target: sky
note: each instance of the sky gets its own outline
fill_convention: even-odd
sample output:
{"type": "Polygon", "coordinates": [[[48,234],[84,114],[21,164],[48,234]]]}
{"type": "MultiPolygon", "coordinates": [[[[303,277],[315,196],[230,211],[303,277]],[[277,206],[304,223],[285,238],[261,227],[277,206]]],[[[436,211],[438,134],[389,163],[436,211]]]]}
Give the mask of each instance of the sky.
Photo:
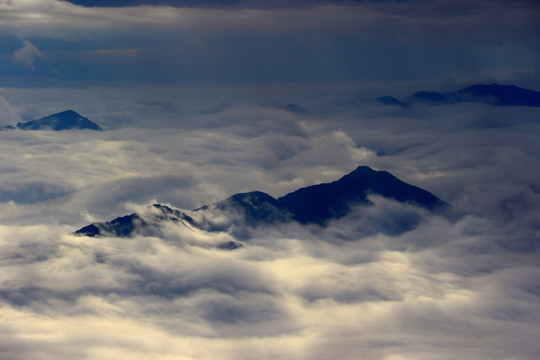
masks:
{"type": "Polygon", "coordinates": [[[1,69],[0,76],[3,86],[28,86],[35,87],[132,84],[233,83],[351,80],[370,81],[410,81],[431,79],[464,82],[492,79],[503,81],[519,81],[521,85],[538,88],[538,63],[539,7],[536,1],[470,1],[458,4],[451,1],[300,1],[296,2],[264,1],[103,1],[5,0],[0,3],[1,69]],[[108,3],[107,7],[84,7],[90,4],[101,5],[108,3]]]}
{"type": "Polygon", "coordinates": [[[0,358],[9,360],[32,359],[371,359],[377,360],[448,359],[537,359],[540,355],[540,230],[540,108],[469,103],[434,105],[415,103],[407,108],[380,104],[375,98],[386,95],[405,101],[417,90],[453,92],[475,83],[513,84],[540,92],[540,5],[535,1],[296,1],[106,1],[0,0],[0,123],[2,127],[72,109],[100,125],[105,132],[0,130],[0,358]],[[149,204],[158,203],[188,211],[240,192],[259,190],[278,197],[305,186],[337,180],[360,165],[385,170],[451,204],[461,216],[450,219],[386,199],[373,197],[373,206],[355,208],[346,216],[323,227],[289,224],[211,233],[166,223],[160,236],[137,234],[131,238],[84,238],[71,233],[87,224],[137,212],[147,214],[149,204]],[[412,216],[421,220],[414,229],[399,234],[388,230],[401,219],[412,216]],[[233,251],[217,249],[216,243],[239,241],[245,246],[233,251]]]}

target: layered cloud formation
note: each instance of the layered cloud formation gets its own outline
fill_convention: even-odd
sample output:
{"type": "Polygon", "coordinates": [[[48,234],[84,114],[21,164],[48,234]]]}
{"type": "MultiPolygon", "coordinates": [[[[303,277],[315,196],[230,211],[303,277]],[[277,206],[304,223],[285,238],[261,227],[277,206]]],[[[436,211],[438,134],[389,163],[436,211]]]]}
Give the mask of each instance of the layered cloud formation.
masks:
{"type": "MultiPolygon", "coordinates": [[[[539,5],[534,1],[307,1],[171,1],[0,0],[0,211],[0,359],[12,360],[40,359],[387,359],[538,359],[540,354],[540,232],[540,108],[467,102],[435,105],[419,102],[391,105],[422,89],[447,95],[475,83],[497,83],[540,90],[539,5]],[[453,205],[456,217],[446,218],[416,207],[375,196],[370,207],[360,206],[323,227],[292,222],[258,227],[233,226],[215,233],[167,222],[159,234],[137,234],[129,238],[74,236],[72,232],[90,223],[110,220],[123,214],[151,212],[155,202],[189,210],[224,199],[236,193],[258,190],[277,198],[304,186],[334,181],[360,165],[385,170],[453,205]],[[106,130],[26,131],[4,127],[62,112],[71,108],[106,130]],[[397,232],[404,220],[413,219],[415,227],[397,232]]],[[[216,225],[230,220],[226,213],[206,213],[216,225]]]]}
{"type": "MultiPolygon", "coordinates": [[[[240,359],[279,357],[287,359],[367,358],[372,359],[536,358],[539,350],[536,340],[540,332],[538,237],[539,204],[538,109],[471,104],[402,107],[324,99],[327,91],[296,85],[263,85],[256,87],[210,87],[121,89],[31,90],[3,89],[7,109],[32,114],[47,103],[53,113],[66,102],[85,104],[77,111],[103,126],[107,131],[68,130],[64,131],[0,131],[2,161],[0,246],[2,359],[132,358],[240,359]],[[251,229],[248,236],[240,230],[212,233],[169,224],[160,237],[88,238],[69,235],[81,226],[135,211],[145,212],[147,204],[159,202],[189,209],[220,200],[236,192],[261,190],[277,197],[303,186],[334,180],[361,164],[387,170],[453,204],[463,215],[454,221],[381,198],[373,198],[373,207],[361,207],[324,228],[289,224],[251,229]],[[402,217],[420,218],[417,228],[399,235],[387,231],[402,217]],[[282,104],[295,103],[307,110],[300,113],[282,110],[282,104]],[[233,251],[216,247],[231,240],[245,245],[233,251]]],[[[360,86],[350,93],[350,84],[333,96],[346,100],[366,90],[360,86]]],[[[380,89],[373,99],[391,89],[380,89]]]]}

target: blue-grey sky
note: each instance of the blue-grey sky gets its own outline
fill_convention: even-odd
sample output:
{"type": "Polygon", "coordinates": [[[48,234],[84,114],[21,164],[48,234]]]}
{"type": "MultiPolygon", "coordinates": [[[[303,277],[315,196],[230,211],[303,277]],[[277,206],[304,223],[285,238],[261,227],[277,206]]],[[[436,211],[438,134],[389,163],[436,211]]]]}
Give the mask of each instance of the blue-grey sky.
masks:
{"type": "Polygon", "coordinates": [[[141,83],[150,84],[363,80],[394,80],[411,81],[428,79],[466,81],[498,80],[533,87],[539,84],[539,25],[540,4],[530,1],[469,1],[465,3],[442,0],[392,1],[302,1],[291,7],[287,2],[214,1],[115,1],[111,2],[46,0],[40,1],[13,0],[0,2],[0,86],[49,86],[141,83]],[[94,7],[106,3],[108,7],[94,7]]]}

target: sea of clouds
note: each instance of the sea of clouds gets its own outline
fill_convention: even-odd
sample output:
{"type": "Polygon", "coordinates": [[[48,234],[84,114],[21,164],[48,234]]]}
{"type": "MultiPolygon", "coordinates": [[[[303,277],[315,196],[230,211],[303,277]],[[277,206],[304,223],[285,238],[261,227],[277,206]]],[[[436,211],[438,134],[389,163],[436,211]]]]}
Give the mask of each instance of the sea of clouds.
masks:
{"type": "Polygon", "coordinates": [[[100,124],[107,131],[0,131],[0,358],[5,359],[328,359],[536,359],[540,354],[540,246],[540,109],[469,104],[446,106],[415,105],[409,108],[379,105],[370,99],[380,95],[404,95],[364,85],[352,86],[276,84],[270,85],[58,89],[0,89],[2,126],[32,119],[70,108],[100,124]],[[390,172],[402,180],[425,189],[453,205],[459,216],[450,219],[377,197],[372,207],[361,207],[324,228],[294,224],[253,228],[246,237],[239,230],[211,233],[168,223],[161,237],[105,238],[76,237],[71,233],[84,225],[147,209],[147,205],[158,202],[187,210],[218,201],[238,192],[260,190],[277,197],[304,186],[335,180],[362,164],[390,172]],[[391,231],[403,217],[418,217],[418,227],[403,233],[391,231]],[[215,248],[215,244],[237,240],[245,246],[232,251],[215,248]],[[307,110],[294,113],[281,106],[293,103],[307,110]]]}

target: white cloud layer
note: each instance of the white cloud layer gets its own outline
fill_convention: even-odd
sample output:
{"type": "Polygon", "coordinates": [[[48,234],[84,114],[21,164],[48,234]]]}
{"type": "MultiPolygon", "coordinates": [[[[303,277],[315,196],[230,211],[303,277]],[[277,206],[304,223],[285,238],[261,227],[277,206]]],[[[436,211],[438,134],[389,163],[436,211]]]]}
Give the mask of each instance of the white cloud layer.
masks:
{"type": "MultiPolygon", "coordinates": [[[[252,358],[315,359],[537,359],[540,349],[536,341],[540,334],[540,276],[538,225],[540,219],[538,109],[481,105],[390,107],[363,101],[360,106],[345,102],[370,88],[348,84],[332,88],[315,84],[221,87],[165,87],[62,89],[1,89],[14,113],[26,120],[71,107],[109,130],[102,132],[80,131],[0,131],[0,318],[0,359],[248,359],[252,358]],[[244,191],[261,190],[277,197],[303,186],[334,180],[361,164],[389,171],[405,181],[424,188],[451,203],[465,215],[453,221],[381,199],[374,199],[375,206],[358,210],[322,229],[291,224],[250,230],[249,237],[235,229],[229,233],[207,233],[169,224],[162,237],[140,236],[125,239],[76,237],[69,234],[81,226],[143,209],[148,203],[161,202],[189,209],[244,191]],[[419,219],[417,228],[403,233],[390,231],[403,217],[419,219]],[[246,246],[233,251],[216,249],[214,245],[228,241],[240,241],[246,246]],[[309,110],[301,115],[278,109],[293,102],[309,110]]],[[[370,97],[405,90],[390,87],[370,97]]]]}
{"type": "Polygon", "coordinates": [[[176,229],[176,239],[141,237],[130,239],[82,238],[66,235],[67,227],[52,229],[48,226],[2,227],[2,267],[3,358],[19,359],[37,356],[41,358],[114,358],[120,356],[132,358],[236,358],[269,357],[326,359],[330,357],[356,359],[359,353],[371,359],[414,358],[455,359],[466,357],[482,359],[499,358],[533,359],[539,351],[535,340],[539,333],[540,309],[537,292],[539,271],[537,255],[503,251],[479,225],[477,218],[467,218],[453,224],[433,218],[413,232],[396,238],[380,234],[359,239],[336,237],[336,233],[351,227],[343,222],[316,235],[299,228],[282,229],[280,233],[263,231],[243,248],[235,251],[216,250],[193,245],[202,243],[211,235],[176,229]],[[466,234],[473,230],[482,230],[482,235],[466,234]],[[415,244],[422,237],[423,245],[415,244]]]}

